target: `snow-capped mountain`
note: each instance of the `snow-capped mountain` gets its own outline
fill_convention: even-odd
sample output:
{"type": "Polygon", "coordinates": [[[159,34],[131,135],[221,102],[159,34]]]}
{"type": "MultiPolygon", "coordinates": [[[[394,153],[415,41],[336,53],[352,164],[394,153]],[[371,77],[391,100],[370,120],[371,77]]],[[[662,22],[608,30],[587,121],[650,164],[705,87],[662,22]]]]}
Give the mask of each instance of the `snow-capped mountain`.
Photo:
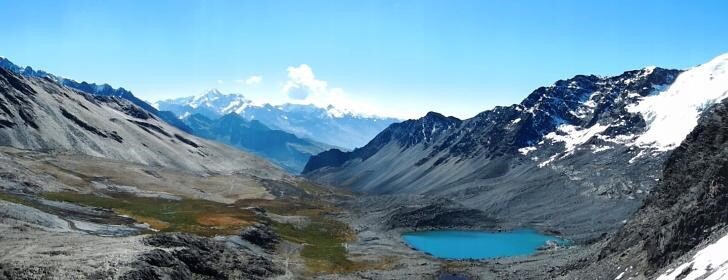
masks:
{"type": "MultiPolygon", "coordinates": [[[[706,107],[694,128],[671,154],[666,162],[660,182],[636,214],[625,222],[624,226],[599,246],[599,253],[584,261],[585,266],[573,272],[566,279],[655,279],[662,280],[693,279],[725,279],[728,268],[728,234],[728,206],[728,136],[728,100],[724,100],[718,104],[706,107]]],[[[672,87],[660,95],[680,90],[689,90],[685,95],[697,95],[710,102],[711,97],[692,89],[709,89],[702,86],[689,89],[684,86],[687,81],[698,82],[711,75],[701,77],[688,72],[712,69],[720,72],[723,66],[706,64],[707,68],[702,66],[687,72],[679,77],[672,87]]],[[[660,145],[673,138],[674,134],[670,134],[652,144],[660,145]]],[[[726,80],[724,75],[711,71],[714,78],[726,80]]],[[[728,89],[709,86],[710,91],[724,91],[728,89]]],[[[676,123],[676,132],[683,138],[680,125],[676,123]]],[[[674,96],[675,100],[684,100],[687,96],[674,96]]],[[[668,103],[673,106],[691,107],[668,103]]],[[[692,119],[686,118],[685,122],[692,122],[692,119]]]]}
{"type": "Polygon", "coordinates": [[[319,142],[348,149],[362,146],[390,124],[399,120],[391,118],[358,115],[332,106],[322,108],[311,105],[290,104],[274,105],[268,104],[260,105],[253,105],[251,101],[239,94],[223,94],[216,90],[211,90],[197,96],[172,99],[155,102],[154,106],[160,110],[170,111],[182,118],[195,114],[200,114],[211,119],[218,118],[230,113],[236,113],[249,120],[257,120],[270,127],[292,133],[301,138],[307,138],[319,142]]]}
{"type": "Polygon", "coordinates": [[[182,118],[195,114],[200,114],[211,119],[215,119],[231,113],[235,113],[240,114],[247,107],[251,105],[250,101],[240,94],[224,94],[216,89],[211,89],[197,96],[165,100],[156,102],[151,105],[160,110],[169,111],[182,118]]]}
{"type": "Polygon", "coordinates": [[[363,147],[350,152],[329,151],[311,158],[303,172],[310,178],[359,191],[378,193],[414,193],[448,197],[501,218],[528,222],[545,220],[547,225],[582,225],[589,228],[613,229],[640,206],[640,202],[659,180],[664,159],[694,127],[702,111],[728,95],[727,55],[722,55],[707,63],[685,71],[649,67],[610,77],[580,75],[534,90],[522,103],[485,111],[470,119],[459,121],[431,114],[423,118],[392,125],[363,147]],[[441,125],[427,125],[434,121],[441,125]],[[560,205],[551,208],[542,205],[560,205]],[[431,127],[441,127],[437,132],[431,127]],[[591,219],[582,218],[593,214],[591,219]]]}

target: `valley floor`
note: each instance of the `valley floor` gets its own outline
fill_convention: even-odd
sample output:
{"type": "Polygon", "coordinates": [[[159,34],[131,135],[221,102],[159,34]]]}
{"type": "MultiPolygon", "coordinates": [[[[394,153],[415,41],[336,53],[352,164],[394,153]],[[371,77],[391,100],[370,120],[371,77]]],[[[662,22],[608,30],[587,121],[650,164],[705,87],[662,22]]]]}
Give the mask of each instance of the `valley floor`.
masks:
{"type": "Polygon", "coordinates": [[[502,229],[503,225],[487,219],[479,219],[475,225],[467,217],[473,213],[415,196],[361,196],[319,186],[299,178],[268,179],[242,174],[201,174],[133,164],[99,158],[58,153],[51,154],[7,148],[0,148],[0,233],[0,279],[163,279],[168,276],[174,279],[439,279],[539,279],[556,277],[565,269],[577,266],[589,255],[596,254],[591,246],[574,246],[544,250],[533,256],[479,261],[443,261],[409,248],[399,237],[405,231],[458,226],[451,224],[428,224],[429,215],[449,215],[465,222],[472,229],[502,229]],[[410,210],[433,205],[427,214],[410,210]],[[417,220],[421,225],[400,224],[417,220]]]}

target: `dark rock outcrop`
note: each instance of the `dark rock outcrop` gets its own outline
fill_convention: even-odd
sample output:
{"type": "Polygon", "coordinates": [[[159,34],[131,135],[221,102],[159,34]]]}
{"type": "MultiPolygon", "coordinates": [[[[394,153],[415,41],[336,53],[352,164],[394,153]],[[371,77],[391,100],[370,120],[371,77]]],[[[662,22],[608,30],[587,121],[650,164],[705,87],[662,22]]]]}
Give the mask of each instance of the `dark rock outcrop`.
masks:
{"type": "Polygon", "coordinates": [[[240,236],[241,238],[261,247],[268,250],[273,250],[280,241],[280,237],[267,225],[258,223],[247,228],[241,231],[240,236]]]}
{"type": "Polygon", "coordinates": [[[141,256],[139,260],[134,264],[134,270],[125,275],[126,279],[266,279],[283,273],[282,269],[275,264],[269,259],[229,247],[220,242],[206,238],[185,234],[169,233],[171,234],[159,234],[148,237],[145,242],[151,246],[167,249],[165,250],[155,249],[141,256]]]}
{"type": "Polygon", "coordinates": [[[170,279],[193,279],[193,275],[187,265],[175,257],[172,253],[159,249],[153,249],[153,250],[142,255],[137,262],[132,265],[135,269],[122,276],[122,280],[155,279],[170,279]]]}
{"type": "Polygon", "coordinates": [[[488,216],[482,211],[475,209],[470,209],[460,206],[453,202],[443,200],[421,207],[404,207],[396,210],[391,214],[386,222],[387,227],[391,229],[400,228],[413,228],[417,229],[432,228],[471,228],[476,227],[481,228],[495,226],[496,220],[488,216]]]}

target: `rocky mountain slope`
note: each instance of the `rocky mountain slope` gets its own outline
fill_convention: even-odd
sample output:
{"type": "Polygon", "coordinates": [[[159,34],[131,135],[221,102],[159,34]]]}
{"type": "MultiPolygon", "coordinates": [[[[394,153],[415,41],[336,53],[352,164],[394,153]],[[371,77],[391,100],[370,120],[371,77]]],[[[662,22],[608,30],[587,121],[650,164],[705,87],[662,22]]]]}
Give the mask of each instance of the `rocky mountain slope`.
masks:
{"type": "Polygon", "coordinates": [[[337,194],[301,178],[291,176],[258,156],[191,135],[165,122],[152,113],[122,97],[90,94],[64,85],[49,77],[25,76],[0,68],[0,226],[0,279],[261,279],[322,274],[366,265],[350,261],[342,244],[348,239],[349,227],[331,218],[329,213],[340,211],[325,200],[337,194]]]}
{"type": "Polygon", "coordinates": [[[246,153],[233,150],[223,145],[196,137],[168,124],[155,115],[120,97],[92,95],[66,87],[47,77],[42,78],[18,75],[0,68],[0,145],[33,150],[62,150],[100,157],[137,163],[196,171],[227,172],[253,170],[263,176],[281,177],[283,172],[262,159],[246,153]]]}
{"type": "Polygon", "coordinates": [[[308,160],[310,156],[314,155],[331,148],[330,146],[298,137],[293,134],[278,130],[271,129],[256,120],[249,121],[234,113],[230,113],[222,117],[215,119],[210,119],[200,114],[194,114],[183,119],[195,135],[227,144],[258,155],[267,159],[288,171],[294,174],[299,174],[308,160]]]}
{"type": "Polygon", "coordinates": [[[83,82],[78,82],[74,80],[57,76],[42,70],[36,70],[29,66],[21,67],[13,63],[6,58],[0,56],[0,67],[14,73],[28,77],[47,78],[67,87],[84,92],[89,94],[101,96],[110,96],[119,97],[127,100],[147,111],[155,115],[166,122],[184,131],[191,131],[183,123],[170,112],[166,111],[159,111],[144,101],[136,97],[129,91],[123,88],[114,88],[107,84],[99,84],[83,82]]]}
{"type": "Polygon", "coordinates": [[[472,208],[482,210],[500,219],[562,232],[575,238],[593,238],[604,232],[615,229],[641,205],[641,201],[659,181],[664,160],[672,149],[691,131],[704,107],[724,99],[728,55],[722,55],[707,63],[684,72],[653,67],[631,71],[612,77],[603,77],[579,75],[536,90],[519,104],[494,108],[462,122],[436,114],[390,126],[367,145],[351,152],[328,151],[311,158],[304,171],[306,176],[320,182],[349,188],[356,191],[381,194],[411,193],[450,198],[472,208]]]}
{"type": "Polygon", "coordinates": [[[201,114],[211,119],[216,119],[230,113],[236,113],[249,120],[257,120],[270,127],[292,133],[301,138],[305,138],[330,145],[350,149],[361,147],[390,124],[399,120],[389,118],[362,116],[342,111],[332,106],[321,108],[311,105],[286,104],[273,106],[269,104],[257,105],[239,94],[225,94],[213,89],[198,96],[173,99],[155,102],[154,106],[161,110],[170,111],[182,118],[197,113],[201,114]]]}
{"type": "Polygon", "coordinates": [[[725,276],[727,255],[725,248],[728,219],[727,201],[728,197],[728,116],[728,99],[706,110],[699,123],[679,147],[674,150],[666,161],[662,180],[635,215],[622,229],[607,240],[600,254],[594,257],[593,264],[575,273],[575,277],[587,277],[597,271],[601,271],[603,279],[652,279],[659,276],[659,279],[720,279],[725,276]]]}

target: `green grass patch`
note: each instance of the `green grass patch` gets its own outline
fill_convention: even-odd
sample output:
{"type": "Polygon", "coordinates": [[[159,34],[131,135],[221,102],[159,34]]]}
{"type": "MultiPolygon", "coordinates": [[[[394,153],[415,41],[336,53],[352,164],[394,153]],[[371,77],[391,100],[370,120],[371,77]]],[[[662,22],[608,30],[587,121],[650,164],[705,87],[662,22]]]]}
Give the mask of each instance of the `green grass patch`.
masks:
{"type": "Polygon", "coordinates": [[[347,253],[343,244],[348,241],[352,240],[353,234],[347,224],[334,220],[314,217],[308,225],[300,229],[290,224],[278,223],[273,222],[273,228],[282,238],[291,242],[302,244],[303,248],[301,252],[301,256],[304,260],[308,268],[313,272],[346,272],[354,270],[358,264],[347,259],[347,253]]]}
{"type": "Polygon", "coordinates": [[[26,205],[29,203],[28,202],[17,196],[9,194],[2,192],[0,192],[0,200],[2,200],[18,204],[26,205]]]}
{"type": "Polygon", "coordinates": [[[300,255],[309,271],[317,274],[334,273],[345,273],[360,270],[371,265],[349,260],[344,244],[354,240],[355,234],[347,224],[331,218],[331,215],[341,210],[330,204],[317,200],[268,200],[253,199],[238,201],[236,204],[260,207],[271,213],[286,216],[304,216],[309,219],[309,223],[301,229],[291,224],[270,221],[274,231],[285,240],[303,245],[300,255]]]}
{"type": "Polygon", "coordinates": [[[153,228],[165,232],[185,232],[205,236],[237,234],[239,230],[256,221],[256,216],[252,211],[241,208],[237,206],[198,199],[192,199],[170,200],[158,198],[139,197],[129,194],[122,194],[118,193],[108,194],[108,197],[91,194],[84,194],[68,192],[52,192],[42,194],[46,199],[73,203],[102,208],[111,209],[116,213],[130,216],[138,221],[150,224],[153,228]]]}

